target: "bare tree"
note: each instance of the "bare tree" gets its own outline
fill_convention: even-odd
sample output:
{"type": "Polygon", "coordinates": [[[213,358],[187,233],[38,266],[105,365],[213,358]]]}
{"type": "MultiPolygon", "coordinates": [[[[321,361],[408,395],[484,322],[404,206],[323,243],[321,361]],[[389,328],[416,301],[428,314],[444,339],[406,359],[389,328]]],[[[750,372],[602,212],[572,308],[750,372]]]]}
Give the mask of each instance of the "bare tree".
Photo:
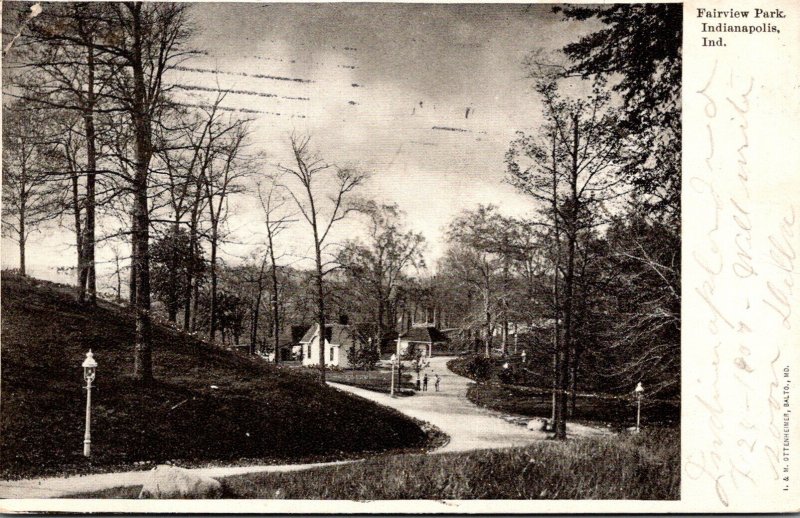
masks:
{"type": "Polygon", "coordinates": [[[374,316],[375,326],[374,345],[382,345],[392,332],[396,331],[396,320],[389,318],[393,311],[392,307],[398,287],[402,281],[407,270],[424,266],[422,251],[424,244],[424,238],[421,234],[405,229],[402,221],[403,213],[395,204],[378,204],[371,200],[357,204],[358,210],[368,217],[368,235],[366,244],[352,239],[346,243],[339,255],[338,261],[344,267],[352,291],[357,291],[359,299],[368,303],[374,316]]]}
{"type": "Polygon", "coordinates": [[[457,273],[459,278],[478,292],[482,299],[483,333],[484,337],[485,355],[489,358],[492,347],[495,324],[495,316],[502,313],[502,302],[504,298],[502,290],[510,263],[508,254],[509,238],[507,234],[509,228],[495,206],[480,206],[475,210],[465,210],[451,222],[447,234],[449,241],[455,245],[448,251],[447,262],[451,270],[457,273]]]}
{"type": "Polygon", "coordinates": [[[26,243],[31,234],[47,221],[56,217],[59,198],[44,163],[51,136],[48,135],[45,121],[37,117],[37,111],[25,110],[16,103],[3,107],[3,150],[2,173],[3,183],[2,196],[3,200],[2,223],[4,233],[9,233],[19,246],[19,270],[22,275],[26,275],[26,243]]]}
{"type": "MultiPolygon", "coordinates": [[[[270,261],[270,274],[272,285],[270,305],[272,313],[273,336],[275,356],[274,360],[276,364],[280,362],[280,325],[279,302],[279,282],[277,261],[279,257],[276,253],[275,244],[276,237],[292,222],[297,220],[291,219],[291,215],[285,212],[286,199],[282,194],[278,176],[271,176],[268,181],[268,185],[264,186],[259,182],[258,189],[258,194],[264,214],[264,219],[267,236],[268,254],[270,261]]],[[[263,273],[265,262],[262,262],[261,272],[263,273]]],[[[256,334],[254,329],[253,338],[255,339],[256,334]]],[[[257,322],[257,312],[254,318],[257,322]]]]}
{"type": "Polygon", "coordinates": [[[209,334],[211,341],[215,339],[218,321],[217,306],[217,258],[222,229],[221,225],[225,219],[228,213],[229,196],[242,190],[238,182],[248,172],[246,168],[241,162],[241,152],[248,134],[248,129],[246,123],[242,121],[236,121],[230,126],[231,130],[229,138],[221,144],[219,148],[213,152],[219,155],[219,159],[210,161],[206,174],[203,174],[205,203],[208,213],[210,227],[208,239],[210,246],[210,271],[211,291],[209,334]]]}
{"type": "Polygon", "coordinates": [[[317,323],[319,327],[319,369],[321,382],[325,383],[325,364],[324,345],[326,325],[324,277],[330,272],[331,261],[324,261],[323,257],[330,231],[335,223],[345,218],[354,208],[348,202],[348,195],[365,180],[366,175],[352,169],[332,166],[313,154],[309,148],[310,137],[298,137],[293,135],[290,140],[295,163],[293,167],[280,166],[280,170],[296,180],[299,185],[298,193],[289,188],[287,190],[297,206],[301,214],[312,229],[314,245],[315,280],[317,304],[317,323]],[[322,177],[335,172],[335,181],[334,194],[329,197],[330,207],[326,212],[324,206],[324,195],[322,189],[322,177]]]}

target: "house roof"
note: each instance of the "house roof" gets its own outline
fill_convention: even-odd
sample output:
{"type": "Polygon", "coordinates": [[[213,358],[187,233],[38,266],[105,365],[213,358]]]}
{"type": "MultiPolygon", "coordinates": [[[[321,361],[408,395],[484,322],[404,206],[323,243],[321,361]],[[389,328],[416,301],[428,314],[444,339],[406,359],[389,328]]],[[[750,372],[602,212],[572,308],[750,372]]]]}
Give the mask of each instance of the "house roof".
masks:
{"type": "MultiPolygon", "coordinates": [[[[328,343],[332,345],[339,345],[350,344],[354,342],[350,328],[348,325],[336,324],[326,324],[326,329],[325,338],[328,343]]],[[[300,343],[309,343],[317,335],[318,331],[319,325],[315,324],[308,330],[300,341],[300,343]]]]}
{"type": "Polygon", "coordinates": [[[400,335],[400,339],[412,342],[418,342],[431,343],[444,342],[448,340],[447,336],[433,326],[415,326],[400,335]]]}

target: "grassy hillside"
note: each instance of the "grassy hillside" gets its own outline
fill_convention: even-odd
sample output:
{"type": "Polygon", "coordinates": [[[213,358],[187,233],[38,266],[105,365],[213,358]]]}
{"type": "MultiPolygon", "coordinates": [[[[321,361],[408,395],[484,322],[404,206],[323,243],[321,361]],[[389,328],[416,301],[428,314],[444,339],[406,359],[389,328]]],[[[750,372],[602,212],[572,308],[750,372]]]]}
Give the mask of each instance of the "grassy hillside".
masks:
{"type": "Polygon", "coordinates": [[[78,305],[67,287],[3,274],[2,281],[2,384],[0,420],[0,478],[96,471],[138,466],[140,462],[176,461],[179,465],[250,460],[263,462],[339,458],[362,452],[425,447],[426,436],[415,423],[396,412],[318,384],[310,375],[293,370],[276,368],[261,361],[221,349],[162,326],[153,326],[155,383],[144,387],[130,377],[133,364],[133,322],[125,310],[104,302],[95,310],[78,305]],[[93,396],[93,455],[90,462],[82,456],[85,398],[80,365],[90,347],[99,365],[93,396]]]}

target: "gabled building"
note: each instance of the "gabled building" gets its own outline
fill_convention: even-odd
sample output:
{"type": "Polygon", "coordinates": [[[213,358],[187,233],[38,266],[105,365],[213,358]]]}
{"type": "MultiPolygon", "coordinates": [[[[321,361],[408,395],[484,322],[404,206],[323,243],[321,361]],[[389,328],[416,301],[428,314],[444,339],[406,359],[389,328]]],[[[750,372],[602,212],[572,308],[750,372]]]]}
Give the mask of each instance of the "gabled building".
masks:
{"type": "MultiPolygon", "coordinates": [[[[341,324],[326,324],[324,343],[325,366],[345,368],[350,367],[348,351],[355,347],[357,342],[350,326],[341,324]]],[[[315,324],[308,330],[300,341],[303,357],[302,366],[319,366],[319,325],[315,324]]]]}
{"type": "Polygon", "coordinates": [[[405,356],[415,349],[423,348],[426,356],[431,357],[435,344],[442,344],[448,341],[447,336],[440,331],[434,326],[426,324],[421,325],[416,325],[407,331],[401,334],[398,339],[398,350],[401,356],[405,356]]]}

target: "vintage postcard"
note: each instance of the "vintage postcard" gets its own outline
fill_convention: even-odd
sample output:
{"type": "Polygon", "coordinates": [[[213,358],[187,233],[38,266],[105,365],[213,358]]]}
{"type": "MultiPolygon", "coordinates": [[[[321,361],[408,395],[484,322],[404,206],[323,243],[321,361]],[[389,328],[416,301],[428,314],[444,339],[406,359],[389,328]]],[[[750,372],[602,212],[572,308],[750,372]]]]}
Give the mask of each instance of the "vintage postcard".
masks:
{"type": "Polygon", "coordinates": [[[4,512],[376,513],[494,513],[787,512],[800,510],[798,382],[800,371],[800,89],[800,8],[791,0],[693,1],[659,3],[51,2],[2,2],[2,308],[0,420],[0,508],[4,512]]]}

